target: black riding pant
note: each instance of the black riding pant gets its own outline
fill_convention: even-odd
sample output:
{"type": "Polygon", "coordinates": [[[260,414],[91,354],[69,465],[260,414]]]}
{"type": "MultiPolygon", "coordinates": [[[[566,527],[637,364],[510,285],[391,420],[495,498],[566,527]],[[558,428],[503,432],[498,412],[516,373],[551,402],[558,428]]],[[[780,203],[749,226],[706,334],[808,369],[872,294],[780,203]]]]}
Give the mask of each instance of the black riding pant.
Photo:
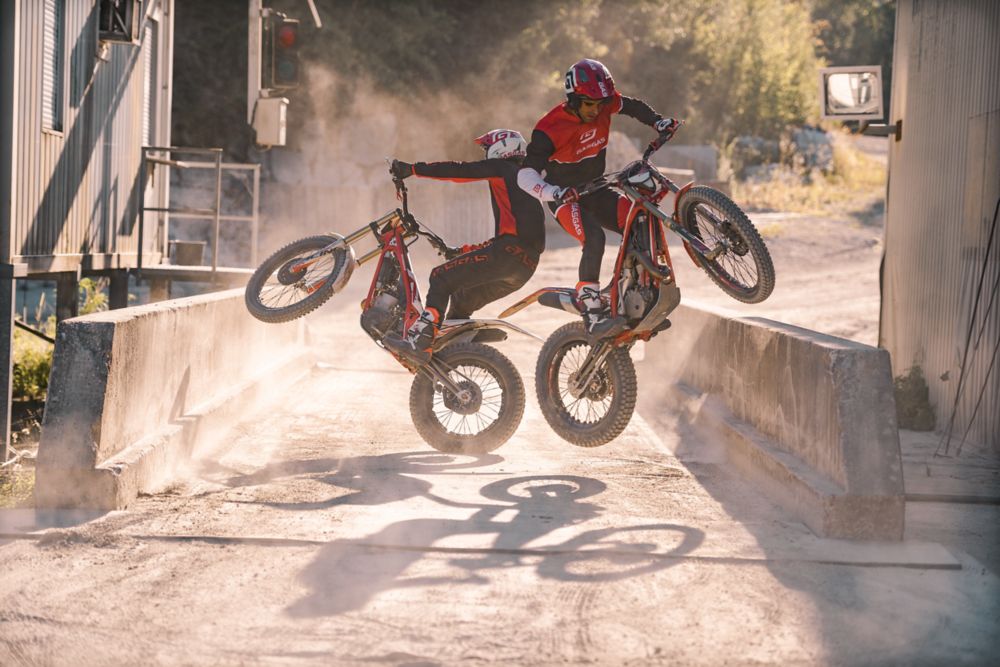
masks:
{"type": "Polygon", "coordinates": [[[528,281],[536,269],[539,256],[538,252],[525,249],[516,237],[511,235],[500,235],[465,253],[434,268],[431,272],[425,306],[444,314],[449,306],[446,319],[467,319],[478,309],[517,290],[528,281]]]}
{"type": "Polygon", "coordinates": [[[610,189],[603,189],[583,197],[577,202],[570,204],[558,204],[554,202],[549,204],[557,220],[564,229],[582,244],[582,255],[579,267],[579,281],[584,282],[598,282],[606,239],[605,230],[621,233],[630,205],[630,201],[610,189]]]}

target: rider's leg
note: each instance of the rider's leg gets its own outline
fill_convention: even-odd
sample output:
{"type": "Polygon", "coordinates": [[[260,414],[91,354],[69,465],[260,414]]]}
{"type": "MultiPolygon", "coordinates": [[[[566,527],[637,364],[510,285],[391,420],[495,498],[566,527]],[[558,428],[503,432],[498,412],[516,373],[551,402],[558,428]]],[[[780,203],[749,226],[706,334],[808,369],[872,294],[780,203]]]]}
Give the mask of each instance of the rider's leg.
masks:
{"type": "Polygon", "coordinates": [[[601,191],[583,198],[578,204],[561,205],[556,212],[556,216],[562,226],[579,239],[583,247],[579,270],[579,281],[577,285],[577,296],[582,312],[584,324],[589,332],[599,337],[616,335],[626,328],[625,319],[620,316],[612,318],[608,306],[600,296],[599,276],[606,238],[605,227],[618,232],[617,216],[618,196],[614,193],[601,191]],[[611,209],[610,220],[606,220],[611,209]]]}
{"type": "Polygon", "coordinates": [[[532,276],[537,266],[538,258],[536,253],[525,250],[515,238],[506,235],[497,238],[489,262],[477,267],[475,275],[470,281],[452,294],[447,319],[467,319],[476,311],[488,304],[512,293],[521,288],[532,276]]]}
{"type": "Polygon", "coordinates": [[[433,307],[427,306],[415,322],[410,326],[405,335],[401,337],[395,334],[389,334],[383,340],[384,346],[409,360],[419,364],[427,363],[431,356],[431,347],[441,320],[440,311],[433,307]]]}

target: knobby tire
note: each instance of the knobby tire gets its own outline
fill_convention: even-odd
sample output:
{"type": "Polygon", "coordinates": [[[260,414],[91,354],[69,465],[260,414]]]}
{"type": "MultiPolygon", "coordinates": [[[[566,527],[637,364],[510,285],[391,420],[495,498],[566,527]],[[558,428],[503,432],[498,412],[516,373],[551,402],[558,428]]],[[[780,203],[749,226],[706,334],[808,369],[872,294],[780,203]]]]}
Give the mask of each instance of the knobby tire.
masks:
{"type": "Polygon", "coordinates": [[[435,353],[437,359],[453,369],[473,367],[485,371],[498,386],[502,393],[500,407],[496,419],[480,432],[473,434],[455,433],[435,414],[435,400],[441,401],[442,393],[431,378],[425,372],[419,372],[414,379],[410,393],[410,412],[415,427],[420,436],[433,448],[446,453],[469,454],[483,454],[497,449],[513,435],[522,420],[525,403],[525,389],[520,375],[510,360],[495,348],[479,343],[467,342],[447,346],[435,353]]]}
{"type": "Polygon", "coordinates": [[[551,334],[543,345],[536,364],[535,382],[538,401],[543,415],[548,423],[559,436],[576,446],[593,447],[604,445],[618,436],[628,424],[634,411],[637,397],[637,382],[634,365],[626,349],[618,348],[611,351],[599,372],[604,373],[603,381],[607,382],[611,399],[604,415],[592,422],[580,419],[572,414],[571,406],[565,404],[560,383],[561,367],[567,356],[575,347],[584,353],[596,342],[585,330],[582,323],[575,322],[563,326],[551,334]]]}
{"type": "Polygon", "coordinates": [[[769,252],[759,233],[742,209],[722,192],[706,186],[696,186],[687,191],[682,197],[679,207],[680,222],[683,227],[711,247],[715,244],[708,234],[716,235],[714,227],[706,221],[705,226],[699,225],[696,207],[700,204],[715,210],[729,224],[745,246],[746,252],[741,257],[730,250],[712,261],[692,250],[692,254],[698,264],[725,293],[736,300],[747,303],[758,303],[763,301],[772,293],[775,283],[775,272],[769,252]],[[751,281],[750,265],[742,260],[749,255],[756,275],[751,281]]]}
{"type": "Polygon", "coordinates": [[[350,270],[348,253],[346,247],[336,248],[331,255],[331,260],[324,262],[322,274],[309,277],[316,282],[324,281],[315,291],[309,292],[292,284],[282,284],[280,278],[287,275],[287,265],[298,257],[305,257],[337,241],[340,237],[332,235],[323,235],[303,238],[289,244],[274,253],[261,264],[248,281],[245,294],[245,303],[251,315],[257,319],[269,323],[283,323],[305,316],[329,300],[338,288],[338,281],[345,270],[350,270]],[[264,302],[265,290],[280,290],[280,294],[287,294],[292,301],[277,307],[264,302]],[[327,263],[332,263],[329,272],[325,270],[327,263]],[[274,277],[278,282],[270,281],[274,277]]]}

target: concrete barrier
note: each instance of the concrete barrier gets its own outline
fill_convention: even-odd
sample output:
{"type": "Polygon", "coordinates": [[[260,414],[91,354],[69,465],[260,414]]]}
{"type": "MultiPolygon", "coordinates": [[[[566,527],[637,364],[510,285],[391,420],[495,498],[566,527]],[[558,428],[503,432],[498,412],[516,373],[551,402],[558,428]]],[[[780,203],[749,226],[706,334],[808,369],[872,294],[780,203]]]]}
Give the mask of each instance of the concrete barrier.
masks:
{"type": "Polygon", "coordinates": [[[764,493],[794,511],[816,533],[824,537],[902,540],[904,520],[904,489],[889,354],[884,350],[761,318],[738,318],[705,308],[682,305],[671,316],[673,327],[646,345],[644,358],[638,365],[642,413],[664,409],[664,400],[697,428],[710,431],[715,440],[724,442],[728,461],[758,483],[764,493]]]}
{"type": "Polygon", "coordinates": [[[311,362],[303,344],[303,322],[269,326],[252,319],[244,307],[242,288],[227,291],[89,315],[59,323],[36,467],[35,506],[122,509],[141,492],[164,484],[175,468],[252,405],[254,400],[277,381],[291,381],[307,371],[311,362]]]}

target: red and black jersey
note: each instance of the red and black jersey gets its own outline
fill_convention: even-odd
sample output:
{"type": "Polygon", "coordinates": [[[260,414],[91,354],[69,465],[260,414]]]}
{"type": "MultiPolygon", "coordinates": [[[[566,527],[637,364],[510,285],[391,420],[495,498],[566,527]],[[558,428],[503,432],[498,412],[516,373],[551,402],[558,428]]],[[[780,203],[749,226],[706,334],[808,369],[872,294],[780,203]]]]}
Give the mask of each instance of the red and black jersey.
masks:
{"type": "Polygon", "coordinates": [[[458,182],[488,180],[495,222],[495,236],[506,235],[516,236],[526,250],[540,254],[545,248],[544,215],[540,201],[522,190],[517,184],[517,175],[521,168],[518,163],[505,159],[487,159],[475,162],[438,162],[428,163],[418,162],[413,165],[413,172],[416,176],[458,182]]]}
{"type": "Polygon", "coordinates": [[[604,106],[593,123],[585,123],[563,103],[553,108],[534,127],[523,165],[544,174],[546,182],[563,187],[574,187],[603,175],[606,167],[606,154],[612,115],[619,113],[632,117],[651,126],[661,118],[649,105],[638,99],[626,97],[616,93],[615,99],[604,106]]]}

